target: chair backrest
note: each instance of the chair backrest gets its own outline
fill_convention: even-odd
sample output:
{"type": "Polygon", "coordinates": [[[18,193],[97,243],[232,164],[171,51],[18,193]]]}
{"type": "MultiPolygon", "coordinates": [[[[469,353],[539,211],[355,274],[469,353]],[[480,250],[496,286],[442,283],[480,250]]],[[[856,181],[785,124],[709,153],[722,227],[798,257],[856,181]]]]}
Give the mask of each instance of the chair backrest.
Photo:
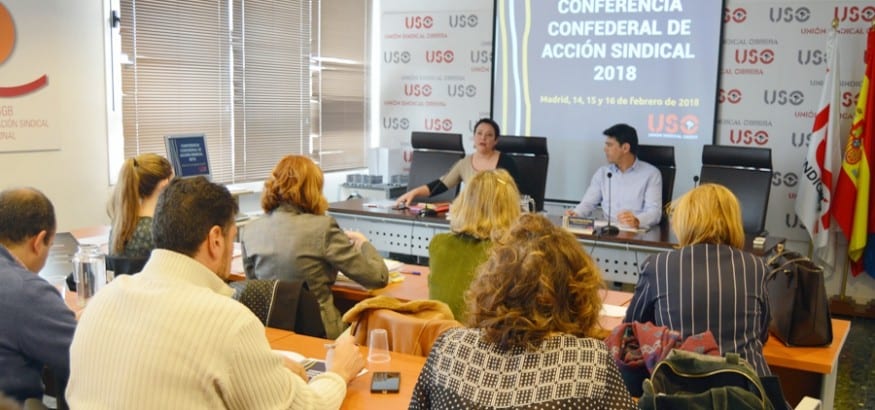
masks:
{"type": "Polygon", "coordinates": [[[521,193],[529,195],[534,199],[537,211],[543,210],[544,200],[548,170],[549,158],[547,146],[547,138],[534,136],[529,137],[504,135],[498,138],[496,150],[509,155],[513,158],[519,172],[516,182],[521,193]]]}
{"type": "MultiPolygon", "coordinates": [[[[674,146],[660,145],[639,145],[638,148],[637,158],[654,166],[660,171],[662,179],[662,203],[663,215],[665,215],[666,209],[666,205],[671,202],[673,194],[673,190],[676,172],[676,166],[674,150],[674,146]]],[[[663,218],[664,222],[668,218],[663,218]]]]}
{"type": "Polygon", "coordinates": [[[741,205],[744,230],[747,234],[758,235],[763,232],[765,224],[772,181],[771,148],[723,146],[724,145],[703,145],[702,166],[700,174],[700,183],[715,183],[723,185],[735,194],[741,205]]]}
{"type": "Polygon", "coordinates": [[[149,257],[128,257],[107,255],[105,259],[107,271],[113,271],[114,275],[129,274],[135,274],[141,272],[149,257]]]}
{"type": "MultiPolygon", "coordinates": [[[[411,143],[413,150],[408,185],[408,190],[428,183],[446,174],[455,163],[465,155],[461,134],[422,132],[414,131],[411,135],[411,143]]],[[[419,198],[415,201],[430,202],[448,202],[453,200],[461,187],[457,186],[448,191],[430,198],[419,198]]]]}
{"type": "Polygon", "coordinates": [[[270,279],[272,280],[246,280],[229,284],[235,291],[233,298],[243,304],[253,312],[265,326],[278,328],[316,337],[325,337],[326,333],[321,317],[320,309],[317,299],[309,291],[303,281],[285,281],[270,279]]]}

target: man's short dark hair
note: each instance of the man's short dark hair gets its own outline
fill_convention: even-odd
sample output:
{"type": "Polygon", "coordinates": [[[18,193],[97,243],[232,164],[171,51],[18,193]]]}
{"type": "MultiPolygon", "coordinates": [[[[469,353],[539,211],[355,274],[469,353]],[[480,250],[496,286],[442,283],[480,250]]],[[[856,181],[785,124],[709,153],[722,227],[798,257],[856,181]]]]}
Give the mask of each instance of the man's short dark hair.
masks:
{"type": "Polygon", "coordinates": [[[173,179],[158,198],[153,221],[152,233],[156,248],[170,250],[190,256],[194,256],[200,246],[206,239],[212,226],[220,226],[223,232],[227,232],[235,222],[238,206],[236,201],[224,186],[212,183],[203,177],[173,179]]]}
{"type": "Polygon", "coordinates": [[[621,146],[625,143],[629,144],[631,153],[637,156],[638,146],[638,137],[635,129],[627,124],[621,123],[610,127],[603,132],[604,135],[616,139],[621,146]]]}
{"type": "Polygon", "coordinates": [[[50,200],[39,190],[32,188],[14,188],[0,192],[0,243],[7,245],[20,244],[44,230],[48,233],[43,242],[48,245],[54,235],[56,227],[56,220],[53,206],[50,200]]]}

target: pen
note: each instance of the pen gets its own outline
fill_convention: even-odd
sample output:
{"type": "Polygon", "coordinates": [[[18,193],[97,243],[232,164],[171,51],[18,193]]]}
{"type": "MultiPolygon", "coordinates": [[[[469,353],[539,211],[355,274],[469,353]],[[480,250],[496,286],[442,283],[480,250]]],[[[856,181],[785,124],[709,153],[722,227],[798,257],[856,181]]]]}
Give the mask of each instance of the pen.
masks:
{"type": "Polygon", "coordinates": [[[402,273],[414,275],[419,276],[421,275],[421,272],[417,271],[399,271],[402,273]]]}

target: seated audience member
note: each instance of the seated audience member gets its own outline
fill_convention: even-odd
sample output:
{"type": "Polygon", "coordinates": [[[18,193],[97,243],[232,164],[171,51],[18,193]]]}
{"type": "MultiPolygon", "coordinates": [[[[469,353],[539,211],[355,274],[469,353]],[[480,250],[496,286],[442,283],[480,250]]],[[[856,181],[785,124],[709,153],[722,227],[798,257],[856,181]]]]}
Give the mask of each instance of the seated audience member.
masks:
{"type": "Polygon", "coordinates": [[[326,215],[328,205],[323,193],[323,173],[307,156],[289,155],[280,160],[265,183],[261,201],[265,216],[251,222],[244,227],[241,237],[244,266],[247,278],[291,280],[304,280],[319,302],[323,324],[328,338],[336,338],[344,329],[340,311],[335,307],[331,287],[340,271],[353,280],[368,288],[383,288],[388,282],[388,271],[382,257],[373,245],[359,232],[343,231],[332,216],[326,215]]]}
{"type": "Polygon", "coordinates": [[[410,409],[497,408],[632,409],[636,408],[604,343],[596,338],[603,280],[594,262],[571,234],[537,214],[523,214],[495,244],[489,252],[489,259],[480,266],[467,294],[467,323],[470,327],[447,330],[437,339],[416,384],[410,405],[410,409]]]}
{"type": "Polygon", "coordinates": [[[565,212],[569,215],[589,216],[600,205],[606,217],[622,226],[637,229],[647,229],[659,223],[662,215],[662,177],[658,169],[650,164],[637,159],[638,139],[636,129],[626,124],[617,124],[604,131],[605,138],[604,151],[609,164],[599,168],[592,177],[591,182],[580,203],[572,210],[565,212]]]}
{"type": "Polygon", "coordinates": [[[228,277],[236,233],[235,217],[238,210],[236,202],[227,189],[202,177],[172,180],[157,201],[153,225],[153,235],[156,245],[143,271],[139,275],[118,277],[94,296],[83,313],[71,347],[71,373],[66,396],[72,409],[98,409],[148,408],[155,409],[338,409],[344,398],[347,384],[363,367],[363,358],[350,337],[339,338],[333,359],[327,363],[328,371],[307,382],[301,366],[272,352],[261,323],[247,308],[230,297],[233,291],[222,281],[228,277]]]}
{"type": "Polygon", "coordinates": [[[69,348],[76,325],[74,314],[66,305],[57,289],[37,274],[45,264],[54,239],[56,223],[53,205],[43,193],[31,188],[16,188],[0,192],[0,313],[0,392],[21,403],[28,401],[41,402],[43,396],[42,373],[44,366],[49,366],[64,383],[69,372],[69,348]]]}
{"type": "Polygon", "coordinates": [[[173,174],[171,165],[167,159],[156,154],[148,153],[129,158],[122,164],[108,209],[112,224],[109,245],[109,254],[127,257],[148,257],[154,246],[151,227],[156,202],[161,192],[168,183],[173,174]]]}
{"type": "Polygon", "coordinates": [[[651,322],[680,332],[684,338],[710,329],[717,341],[722,353],[736,352],[751,363],[760,375],[770,375],[770,370],[762,354],[763,344],[767,339],[770,315],[765,283],[767,267],[761,258],[742,250],[744,239],[740,206],[736,197],[725,187],[715,184],[702,184],[688,192],[671,204],[669,211],[671,225],[681,248],[650,256],[643,263],[634,295],[627,312],[625,321],[651,322]]]}
{"type": "Polygon", "coordinates": [[[462,182],[466,182],[478,172],[487,170],[504,169],[516,180],[518,173],[515,161],[511,156],[503,154],[495,149],[498,140],[500,136],[500,128],[496,122],[488,118],[482,118],[475,124],[474,142],[475,152],[457,161],[447,174],[427,184],[415,188],[402,195],[396,200],[397,204],[409,205],[416,197],[428,197],[441,194],[449,189],[454,188],[462,182]]]}
{"type": "Polygon", "coordinates": [[[480,172],[472,178],[462,193],[456,198],[451,207],[450,227],[452,232],[434,235],[429,245],[429,260],[430,274],[428,278],[429,298],[439,300],[448,304],[457,320],[464,321],[464,294],[473,279],[476,267],[486,260],[488,250],[492,243],[491,236],[508,228],[520,216],[520,195],[512,178],[504,169],[480,172]]]}

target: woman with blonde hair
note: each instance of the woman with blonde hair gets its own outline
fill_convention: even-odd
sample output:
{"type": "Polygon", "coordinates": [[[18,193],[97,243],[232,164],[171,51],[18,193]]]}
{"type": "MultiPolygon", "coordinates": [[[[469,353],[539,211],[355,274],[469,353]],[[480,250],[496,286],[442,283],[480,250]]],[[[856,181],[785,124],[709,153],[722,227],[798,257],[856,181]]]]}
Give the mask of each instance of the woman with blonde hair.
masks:
{"type": "Polygon", "coordinates": [[[740,204],[734,194],[722,185],[702,183],[669,205],[671,226],[679,241],[679,248],[651,256],[643,263],[634,295],[624,321],[651,322],[680,332],[684,338],[710,330],[717,340],[721,353],[735,352],[750,362],[760,375],[771,375],[770,370],[762,354],[763,344],[767,340],[770,316],[767,290],[765,284],[767,269],[763,259],[741,249],[745,241],[740,204]]]}
{"type": "Polygon", "coordinates": [[[604,343],[597,338],[603,279],[595,263],[584,251],[574,236],[542,216],[528,213],[522,215],[496,243],[489,252],[489,259],[480,267],[466,295],[468,327],[446,330],[435,342],[415,387],[410,405],[410,409],[494,408],[632,409],[636,408],[604,343]]]}
{"type": "Polygon", "coordinates": [[[380,288],[388,284],[388,271],[382,257],[360,232],[343,232],[333,217],[326,215],[328,204],[322,192],[324,181],[321,169],[309,158],[297,155],[290,155],[281,159],[265,182],[261,203],[265,216],[252,221],[244,226],[240,234],[246,276],[251,279],[303,280],[320,303],[321,316],[328,338],[336,338],[343,330],[340,311],[335,307],[330,286],[334,283],[339,271],[367,288],[380,288]]]}
{"type": "Polygon", "coordinates": [[[520,215],[520,195],[513,179],[507,171],[501,169],[479,172],[469,181],[465,188],[452,204],[450,223],[451,232],[434,235],[429,245],[429,298],[443,301],[449,305],[456,319],[462,321],[464,317],[464,305],[463,296],[473,278],[475,268],[486,260],[487,252],[492,243],[491,238],[493,234],[500,234],[510,226],[520,215]]]}
{"type": "Polygon", "coordinates": [[[108,213],[112,221],[112,227],[109,243],[109,251],[111,255],[137,258],[148,257],[155,245],[151,235],[152,219],[158,197],[173,175],[171,164],[166,158],[151,152],[126,159],[118,174],[118,180],[108,207],[108,213]]]}

